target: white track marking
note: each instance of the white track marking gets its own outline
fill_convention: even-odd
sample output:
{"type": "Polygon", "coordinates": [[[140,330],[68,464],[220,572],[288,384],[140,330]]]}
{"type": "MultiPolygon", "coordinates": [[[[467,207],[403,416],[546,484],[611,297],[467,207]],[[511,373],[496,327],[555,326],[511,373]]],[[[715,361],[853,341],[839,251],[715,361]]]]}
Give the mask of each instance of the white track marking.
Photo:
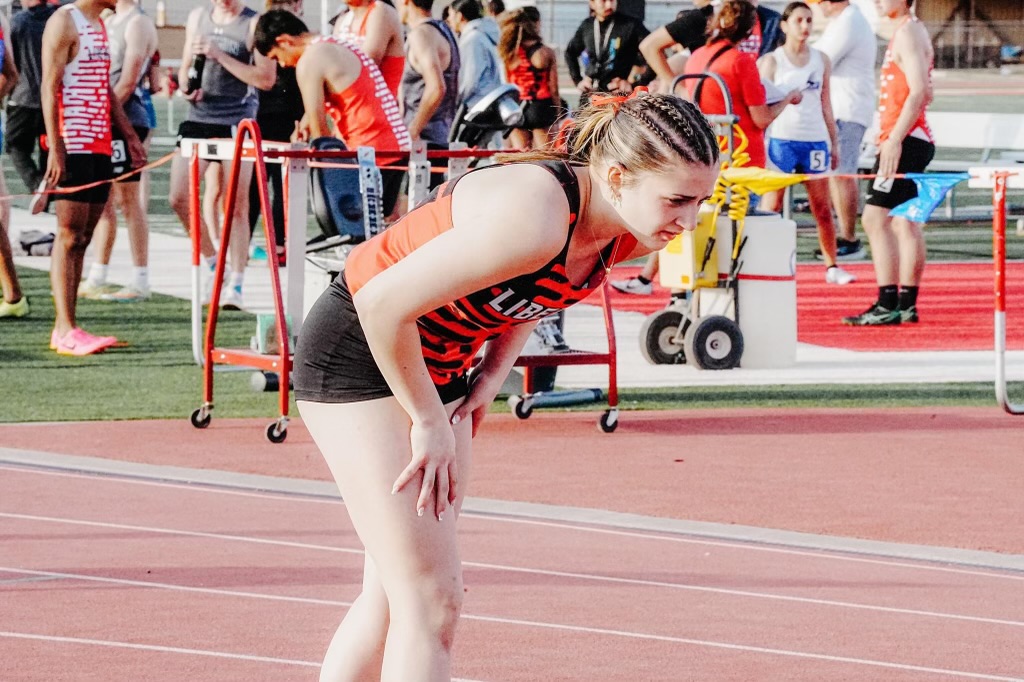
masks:
{"type": "Polygon", "coordinates": [[[81,638],[0,631],[0,638],[22,639],[53,642],[131,649],[155,652],[194,655],[257,662],[309,667],[320,667],[322,663],[316,662],[287,659],[186,648],[81,638]]]}
{"type": "MultiPolygon", "coordinates": [[[[162,653],[169,653],[232,659],[245,661],[320,668],[321,662],[276,658],[216,651],[133,643],[116,641],[91,639],[4,631],[0,631],[0,638],[31,640],[58,643],[131,649],[162,653]]],[[[452,682],[481,682],[462,678],[453,678],[452,682]]]]}
{"type": "MultiPolygon", "coordinates": [[[[750,541],[709,539],[669,535],[666,531],[632,531],[567,522],[550,521],[514,516],[501,516],[493,513],[463,512],[461,517],[481,520],[552,528],[648,540],[771,553],[910,569],[1018,581],[1024,581],[1024,575],[1012,573],[996,573],[977,569],[961,568],[932,564],[922,559],[920,564],[898,559],[873,558],[842,553],[842,550],[819,550],[797,549],[759,544],[750,541]]],[[[33,474],[80,478],[193,491],[304,503],[344,505],[343,500],[272,492],[236,490],[213,484],[188,484],[149,480],[102,473],[81,473],[0,465],[0,469],[33,474]]]]}
{"type": "MultiPolygon", "coordinates": [[[[494,624],[541,628],[545,629],[688,645],[754,653],[758,653],[901,670],[936,674],[1002,682],[1020,682],[1020,678],[1015,678],[939,668],[925,667],[878,660],[846,657],[784,649],[770,648],[708,640],[703,640],[640,632],[537,621],[467,614],[463,614],[462,619],[494,624]]],[[[169,584],[98,577],[88,575],[0,568],[0,571],[6,571],[126,585],[231,596],[239,596],[335,606],[351,606],[350,602],[264,595],[257,593],[189,587],[169,584]]],[[[0,637],[14,634],[0,632],[0,637]]]]}
{"type": "MultiPolygon", "coordinates": [[[[553,570],[469,561],[463,561],[463,566],[468,567],[552,577],[649,588],[663,588],[685,591],[716,594],[734,597],[759,599],[905,615],[1018,627],[1024,627],[1024,622],[975,616],[858,603],[761,592],[738,590],[697,585],[553,570]]],[[[359,555],[363,555],[365,551],[359,549],[276,540],[236,535],[179,530],[139,525],[121,524],[19,514],[0,513],[0,518],[11,518],[30,521],[105,528],[229,541],[359,555]]]]}

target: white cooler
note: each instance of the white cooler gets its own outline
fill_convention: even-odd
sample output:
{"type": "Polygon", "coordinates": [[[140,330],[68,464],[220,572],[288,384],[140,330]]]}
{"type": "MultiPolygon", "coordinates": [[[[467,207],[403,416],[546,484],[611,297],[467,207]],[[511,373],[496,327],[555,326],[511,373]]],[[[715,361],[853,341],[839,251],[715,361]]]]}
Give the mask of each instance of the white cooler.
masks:
{"type": "MultiPolygon", "coordinates": [[[[796,281],[796,223],[775,214],[750,216],[746,217],[744,233],[748,240],[739,257],[742,265],[738,278],[739,327],[744,337],[744,351],[740,364],[743,368],[776,368],[792,366],[795,362],[797,338],[796,281]]],[[[721,218],[719,222],[728,224],[727,219],[721,218]]]]}

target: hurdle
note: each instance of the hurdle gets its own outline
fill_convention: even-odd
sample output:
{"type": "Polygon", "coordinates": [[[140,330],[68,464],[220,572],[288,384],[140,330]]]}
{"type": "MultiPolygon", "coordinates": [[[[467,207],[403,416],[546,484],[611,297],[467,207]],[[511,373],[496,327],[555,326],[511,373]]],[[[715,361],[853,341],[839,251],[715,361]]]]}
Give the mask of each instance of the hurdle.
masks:
{"type": "Polygon", "coordinates": [[[970,167],[969,188],[991,188],[993,192],[993,253],[994,275],[994,308],[995,392],[997,401],[1009,415],[1024,415],[1024,404],[1011,402],[1008,395],[1006,375],[1006,244],[1005,240],[1006,224],[1006,192],[1007,188],[1024,189],[1024,172],[1020,168],[1008,167],[970,167]]]}
{"type": "MultiPolygon", "coordinates": [[[[290,345],[300,332],[303,323],[305,260],[295,256],[306,253],[307,188],[311,169],[317,166],[359,169],[367,239],[383,229],[379,208],[379,174],[373,149],[368,147],[345,151],[312,150],[305,145],[264,142],[255,120],[242,120],[234,139],[203,140],[183,139],[180,153],[190,161],[190,228],[192,244],[192,339],[194,359],[204,372],[203,402],[189,417],[196,429],[206,429],[212,421],[214,365],[233,365],[278,374],[279,417],[269,424],[264,435],[273,443],[282,443],[287,435],[289,404],[289,380],[293,359],[290,345]],[[284,296],[276,260],[268,257],[278,346],[277,352],[268,354],[252,349],[228,349],[214,346],[220,295],[230,239],[230,222],[240,190],[238,182],[241,163],[253,163],[267,244],[273,244],[276,230],[284,228],[289,259],[284,296]],[[205,334],[202,325],[200,242],[200,160],[230,163],[224,203],[223,221],[205,334]],[[284,166],[285,226],[274,226],[267,186],[266,163],[280,163],[284,166]],[[377,182],[363,181],[375,176],[377,182]]],[[[607,352],[572,351],[543,355],[520,355],[514,366],[524,367],[524,394],[520,400],[523,409],[515,409],[516,417],[527,418],[532,407],[559,406],[580,402],[580,394],[586,393],[588,402],[601,399],[599,389],[561,394],[532,393],[533,368],[566,365],[607,365],[609,369],[608,409],[599,418],[599,428],[609,434],[618,426],[618,400],[615,338],[606,281],[599,292],[608,341],[607,352]]],[[[449,181],[468,171],[469,159],[491,156],[499,152],[465,148],[465,144],[455,144],[447,151],[428,151],[420,144],[409,152],[385,152],[383,156],[408,159],[408,167],[388,166],[410,172],[410,211],[418,200],[427,196],[430,173],[429,159],[447,158],[449,181]]]]}

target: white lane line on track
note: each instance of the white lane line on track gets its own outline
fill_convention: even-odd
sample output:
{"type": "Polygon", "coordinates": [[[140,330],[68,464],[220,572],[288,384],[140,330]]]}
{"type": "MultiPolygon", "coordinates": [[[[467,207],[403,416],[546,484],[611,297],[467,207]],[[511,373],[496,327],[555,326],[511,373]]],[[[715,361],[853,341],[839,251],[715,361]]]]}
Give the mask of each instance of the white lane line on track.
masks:
{"type": "MultiPolygon", "coordinates": [[[[1011,573],[997,573],[976,569],[952,567],[925,562],[913,563],[898,559],[873,558],[842,553],[842,550],[822,550],[796,549],[755,543],[739,540],[732,541],[670,535],[665,531],[633,531],[568,522],[551,521],[515,516],[463,511],[462,518],[543,527],[656,541],[663,541],[683,544],[725,548],[730,550],[755,551],[828,560],[841,561],[979,577],[1018,581],[1024,581],[1024,575],[1011,573]]],[[[209,484],[187,484],[143,479],[99,473],[81,473],[0,465],[0,469],[24,473],[96,480],[107,482],[141,485],[237,496],[315,504],[344,505],[343,500],[262,491],[242,491],[209,484]]]]}
{"type": "MultiPolygon", "coordinates": [[[[18,639],[82,645],[122,648],[162,653],[169,653],[232,659],[262,663],[268,663],[317,668],[321,666],[320,662],[278,658],[205,650],[105,640],[4,631],[0,631],[0,638],[18,639]]],[[[462,678],[453,678],[453,682],[481,682],[462,678]]]]}
{"type": "MultiPolygon", "coordinates": [[[[569,579],[646,588],[665,589],[716,594],[732,597],[748,598],[903,615],[916,616],[1003,626],[1024,627],[1024,622],[959,614],[901,608],[824,599],[669,582],[562,571],[469,561],[462,561],[464,567],[569,579]]],[[[0,512],[0,518],[12,518],[21,520],[145,532],[276,546],[358,555],[363,555],[364,551],[360,549],[284,541],[235,535],[178,530],[166,528],[87,521],[0,512]]],[[[17,570],[0,567],[0,571],[17,570]]]]}
{"type": "MultiPolygon", "coordinates": [[[[708,640],[704,640],[622,630],[590,627],[556,623],[467,614],[463,614],[462,619],[494,624],[541,628],[545,629],[688,645],[754,653],[758,653],[900,670],[919,672],[1001,682],[1021,682],[1016,678],[938,668],[925,667],[886,661],[755,646],[708,640]]],[[[98,577],[88,575],[0,568],[0,570],[125,585],[230,596],[241,596],[311,604],[338,606],[351,606],[350,602],[264,595],[256,593],[208,588],[195,588],[171,584],[98,577]]]]}
{"type": "Polygon", "coordinates": [[[169,653],[232,659],[253,662],[278,664],[309,667],[320,667],[321,663],[310,661],[287,659],[186,648],[103,640],[4,631],[0,631],[0,638],[20,639],[53,642],[142,650],[152,652],[169,653]]]}

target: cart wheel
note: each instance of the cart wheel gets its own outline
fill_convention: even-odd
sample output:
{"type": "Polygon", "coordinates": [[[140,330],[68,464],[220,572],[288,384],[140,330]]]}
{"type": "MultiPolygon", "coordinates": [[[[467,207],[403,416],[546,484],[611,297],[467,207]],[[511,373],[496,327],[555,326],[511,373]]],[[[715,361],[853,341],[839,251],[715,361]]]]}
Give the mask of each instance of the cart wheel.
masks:
{"type": "Polygon", "coordinates": [[[646,318],[640,330],[640,348],[642,356],[651,364],[686,364],[686,354],[684,350],[684,345],[675,341],[681,326],[686,318],[680,310],[669,308],[655,313],[646,318]]]}
{"type": "Polygon", "coordinates": [[[250,376],[250,388],[255,392],[277,392],[279,389],[279,376],[276,372],[264,371],[255,371],[250,376]]]}
{"type": "Polygon", "coordinates": [[[688,329],[684,341],[687,356],[692,364],[700,369],[717,370],[730,369],[738,366],[743,353],[744,346],[742,334],[735,322],[726,317],[716,315],[699,319],[688,329]]]}
{"type": "Polygon", "coordinates": [[[198,429],[204,429],[208,427],[212,420],[212,416],[208,408],[204,406],[193,411],[190,417],[191,424],[198,429]]]}
{"type": "Polygon", "coordinates": [[[605,433],[612,433],[617,429],[618,423],[618,408],[610,408],[602,414],[599,420],[599,428],[605,433]]]}
{"type": "Polygon", "coordinates": [[[526,397],[517,395],[513,395],[508,398],[508,404],[517,418],[524,420],[529,418],[533,410],[533,401],[530,397],[526,397]]]}
{"type": "Polygon", "coordinates": [[[287,423],[282,424],[280,421],[276,421],[269,424],[265,432],[266,438],[271,442],[277,444],[284,442],[287,436],[287,423]]]}

